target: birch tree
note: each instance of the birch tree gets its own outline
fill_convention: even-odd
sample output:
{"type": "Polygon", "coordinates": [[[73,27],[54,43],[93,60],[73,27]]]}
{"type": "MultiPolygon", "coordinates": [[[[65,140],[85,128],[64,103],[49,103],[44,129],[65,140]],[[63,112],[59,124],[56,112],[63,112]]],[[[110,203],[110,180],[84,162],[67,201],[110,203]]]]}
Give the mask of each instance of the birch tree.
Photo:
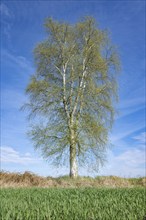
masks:
{"type": "Polygon", "coordinates": [[[36,68],[36,72],[32,77],[26,89],[30,101],[25,106],[29,111],[29,118],[33,119],[34,124],[31,128],[30,135],[34,143],[35,148],[40,149],[44,158],[51,160],[60,162],[63,158],[70,163],[70,176],[74,178],[78,176],[78,166],[88,164],[97,168],[102,165],[105,159],[108,142],[108,134],[113,125],[115,104],[117,96],[117,75],[119,68],[119,63],[117,54],[115,48],[112,44],[107,31],[100,29],[93,18],[87,17],[76,24],[72,25],[64,22],[58,22],[48,18],[45,23],[45,27],[47,32],[47,38],[36,46],[34,52],[36,68]],[[38,118],[35,121],[34,117],[38,118]],[[39,119],[41,117],[41,123],[39,119]]]}

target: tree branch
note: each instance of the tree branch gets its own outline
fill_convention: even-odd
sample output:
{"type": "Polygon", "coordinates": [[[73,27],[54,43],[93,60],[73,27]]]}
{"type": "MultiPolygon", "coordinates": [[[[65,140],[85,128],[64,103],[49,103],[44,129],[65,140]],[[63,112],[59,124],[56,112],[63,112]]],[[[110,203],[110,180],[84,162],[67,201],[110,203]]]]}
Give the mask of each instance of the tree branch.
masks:
{"type": "Polygon", "coordinates": [[[76,111],[79,99],[82,88],[84,81],[84,80],[86,73],[86,68],[85,61],[86,61],[84,58],[83,63],[83,71],[81,80],[79,84],[78,93],[76,97],[74,107],[72,113],[72,115],[74,115],[76,111]]]}
{"type": "Polygon", "coordinates": [[[62,76],[63,76],[63,74],[61,70],[59,69],[60,68],[55,65],[55,68],[59,71],[62,76]]]}
{"type": "Polygon", "coordinates": [[[66,65],[63,65],[63,102],[65,111],[67,115],[68,120],[70,117],[67,104],[66,89],[66,72],[68,61],[64,64],[66,65]]]}

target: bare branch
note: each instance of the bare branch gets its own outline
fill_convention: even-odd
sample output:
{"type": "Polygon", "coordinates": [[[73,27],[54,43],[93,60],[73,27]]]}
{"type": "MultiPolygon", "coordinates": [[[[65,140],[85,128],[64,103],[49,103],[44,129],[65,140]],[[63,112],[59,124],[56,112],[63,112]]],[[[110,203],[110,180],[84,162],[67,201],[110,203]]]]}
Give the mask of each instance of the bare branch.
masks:
{"type": "Polygon", "coordinates": [[[64,108],[68,118],[69,120],[70,117],[67,104],[66,89],[66,72],[68,61],[67,61],[63,67],[63,100],[64,108]]]}
{"type": "Polygon", "coordinates": [[[63,76],[63,74],[61,70],[59,69],[60,68],[55,65],[55,68],[59,71],[62,76],[63,76]]]}
{"type": "Polygon", "coordinates": [[[84,57],[83,62],[83,71],[81,80],[79,86],[77,95],[75,101],[74,107],[72,113],[72,115],[74,115],[76,111],[80,96],[83,84],[85,76],[87,72],[86,70],[86,66],[85,63],[86,59],[84,57]]]}

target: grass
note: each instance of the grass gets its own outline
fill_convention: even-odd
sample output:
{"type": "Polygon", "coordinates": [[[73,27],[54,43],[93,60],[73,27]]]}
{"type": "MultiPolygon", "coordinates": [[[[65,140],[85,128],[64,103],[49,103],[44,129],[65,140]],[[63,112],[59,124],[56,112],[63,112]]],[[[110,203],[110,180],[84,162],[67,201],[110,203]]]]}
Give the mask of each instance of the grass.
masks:
{"type": "Polygon", "coordinates": [[[44,188],[37,188],[33,188],[1,189],[1,208],[0,212],[1,214],[0,219],[3,220],[56,220],[124,220],[143,220],[145,213],[145,189],[141,187],[142,188],[118,188],[114,189],[108,188],[84,188],[74,189],[54,188],[50,189],[44,188]]]}

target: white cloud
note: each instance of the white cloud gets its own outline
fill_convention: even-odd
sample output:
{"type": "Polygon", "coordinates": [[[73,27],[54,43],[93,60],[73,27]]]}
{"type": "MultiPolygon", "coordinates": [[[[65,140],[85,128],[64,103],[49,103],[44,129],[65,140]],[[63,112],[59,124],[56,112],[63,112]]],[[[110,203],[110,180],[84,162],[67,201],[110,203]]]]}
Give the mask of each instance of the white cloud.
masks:
{"type": "Polygon", "coordinates": [[[12,163],[24,165],[38,164],[41,160],[41,159],[36,158],[32,157],[30,153],[26,152],[28,153],[22,154],[14,149],[14,148],[6,146],[2,146],[1,149],[1,162],[4,163],[12,163]]]}
{"type": "Polygon", "coordinates": [[[144,164],[145,160],[145,156],[143,150],[134,148],[135,149],[129,149],[121,154],[121,155],[115,157],[117,158],[115,158],[117,162],[121,162],[130,167],[135,167],[135,166],[137,167],[143,164],[144,164]]]}
{"type": "Polygon", "coordinates": [[[129,146],[126,142],[119,140],[116,141],[116,148],[123,150],[121,151],[123,152],[116,155],[111,151],[108,152],[108,162],[105,167],[101,170],[101,174],[106,175],[115,175],[119,176],[128,177],[145,176],[146,174],[146,165],[145,167],[146,159],[146,154],[145,141],[145,137],[146,133],[144,132],[142,132],[142,133],[132,138],[136,140],[136,142],[133,142],[132,146],[130,148],[129,146]]]}
{"type": "Polygon", "coordinates": [[[32,155],[28,152],[24,154],[25,156],[30,157],[32,155]]]}
{"type": "Polygon", "coordinates": [[[144,176],[146,175],[145,164],[145,151],[142,149],[132,148],[126,150],[122,153],[118,155],[113,155],[115,154],[111,151],[109,151],[108,156],[108,164],[101,170],[100,175],[113,175],[125,177],[131,177],[144,176]]]}
{"type": "MultiPolygon", "coordinates": [[[[123,152],[118,155],[115,155],[112,151],[108,151],[108,162],[104,168],[102,168],[98,175],[114,175],[124,177],[131,177],[144,176],[146,175],[145,170],[145,153],[144,149],[130,148],[123,152]]],[[[51,166],[43,160],[32,157],[32,155],[28,152],[22,154],[14,149],[15,148],[9,147],[5,146],[1,147],[1,157],[2,165],[9,164],[14,164],[19,165],[18,167],[14,169],[16,171],[25,171],[25,166],[28,165],[30,171],[37,173],[40,175],[50,175],[55,177],[56,176],[65,175],[69,173],[69,168],[67,167],[57,168],[53,166],[51,166]],[[31,165],[33,165],[34,163],[35,167],[31,165]]],[[[90,175],[94,176],[94,174],[96,175],[98,174],[93,173],[85,168],[80,168],[79,171],[80,171],[80,175],[90,175]]],[[[13,171],[13,166],[12,169],[10,166],[10,170],[13,171]]]]}
{"type": "Polygon", "coordinates": [[[13,148],[11,147],[5,146],[3,146],[0,148],[1,152],[1,158],[0,156],[1,162],[1,166],[2,170],[5,170],[11,172],[24,172],[27,170],[35,173],[42,176],[51,176],[55,177],[68,174],[69,172],[69,168],[65,166],[61,167],[56,167],[46,162],[45,160],[34,157],[29,153],[31,152],[27,152],[23,154],[22,154],[13,148]]]}

